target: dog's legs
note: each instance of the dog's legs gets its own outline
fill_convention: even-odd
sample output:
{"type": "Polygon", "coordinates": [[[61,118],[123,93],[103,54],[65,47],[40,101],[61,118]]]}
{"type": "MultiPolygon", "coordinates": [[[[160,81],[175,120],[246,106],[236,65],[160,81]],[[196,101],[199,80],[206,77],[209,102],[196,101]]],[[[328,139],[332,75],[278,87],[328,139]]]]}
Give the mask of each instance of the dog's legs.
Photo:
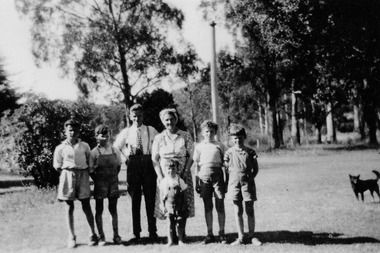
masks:
{"type": "Polygon", "coordinates": [[[361,196],[362,202],[364,202],[364,192],[361,192],[360,194],[361,196]]]}
{"type": "Polygon", "coordinates": [[[375,190],[375,191],[377,194],[379,198],[379,203],[380,201],[380,195],[379,188],[378,186],[375,190]]]}
{"type": "Polygon", "coordinates": [[[373,199],[372,203],[373,202],[375,202],[375,198],[374,197],[372,189],[370,192],[373,199]]]}
{"type": "Polygon", "coordinates": [[[357,200],[359,201],[359,199],[358,192],[354,192],[357,200]]]}

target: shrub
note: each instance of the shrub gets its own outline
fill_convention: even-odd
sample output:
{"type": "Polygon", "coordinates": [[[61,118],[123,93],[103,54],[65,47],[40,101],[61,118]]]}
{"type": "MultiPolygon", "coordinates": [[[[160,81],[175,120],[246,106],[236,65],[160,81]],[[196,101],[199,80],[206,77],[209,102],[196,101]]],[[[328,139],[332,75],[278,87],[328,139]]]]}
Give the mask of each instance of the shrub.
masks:
{"type": "Polygon", "coordinates": [[[18,128],[13,126],[17,125],[17,122],[13,122],[12,118],[10,114],[10,110],[4,111],[4,115],[1,119],[0,124],[1,125],[0,132],[0,170],[8,172],[19,172],[18,164],[17,161],[18,153],[15,147],[15,142],[16,136],[18,132],[17,130],[18,128]]]}
{"type": "Polygon", "coordinates": [[[13,121],[18,123],[13,126],[17,128],[19,133],[16,137],[15,141],[16,149],[18,153],[18,164],[26,173],[26,175],[31,175],[34,179],[35,185],[40,188],[45,188],[55,186],[59,183],[59,175],[52,165],[53,155],[55,147],[61,143],[64,138],[63,131],[63,124],[68,118],[73,117],[83,123],[80,131],[81,135],[81,139],[94,145],[94,140],[91,126],[88,123],[91,116],[91,108],[82,104],[60,101],[51,101],[41,97],[31,96],[23,106],[14,112],[13,121]]]}

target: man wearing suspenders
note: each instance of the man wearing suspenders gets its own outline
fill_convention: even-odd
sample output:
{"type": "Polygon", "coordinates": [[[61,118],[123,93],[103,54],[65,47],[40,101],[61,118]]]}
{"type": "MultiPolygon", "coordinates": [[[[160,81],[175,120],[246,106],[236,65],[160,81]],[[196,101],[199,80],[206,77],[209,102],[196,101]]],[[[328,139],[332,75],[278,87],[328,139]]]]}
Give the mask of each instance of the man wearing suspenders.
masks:
{"type": "Polygon", "coordinates": [[[151,158],[151,149],[154,138],[158,133],[155,128],[148,126],[142,124],[143,118],[143,112],[141,104],[135,104],[130,109],[130,118],[132,122],[132,126],[126,128],[121,131],[114,142],[114,147],[120,150],[126,159],[127,171],[128,192],[131,198],[132,204],[132,215],[134,240],[140,240],[141,225],[140,220],[141,208],[141,198],[143,193],[145,201],[146,211],[148,223],[149,238],[153,239],[157,238],[156,218],[154,216],[156,185],[157,176],[154,169],[151,158]]]}

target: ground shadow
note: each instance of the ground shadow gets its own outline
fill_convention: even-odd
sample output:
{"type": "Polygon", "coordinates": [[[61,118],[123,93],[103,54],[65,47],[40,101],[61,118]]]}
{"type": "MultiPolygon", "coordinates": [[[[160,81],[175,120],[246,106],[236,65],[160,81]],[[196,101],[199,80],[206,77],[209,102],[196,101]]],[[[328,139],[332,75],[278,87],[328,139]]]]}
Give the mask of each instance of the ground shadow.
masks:
{"type": "MultiPolygon", "coordinates": [[[[257,238],[264,243],[285,243],[298,244],[311,245],[334,244],[348,244],[371,243],[380,243],[378,239],[370,237],[350,237],[343,234],[333,233],[316,233],[308,231],[267,231],[265,232],[259,232],[255,233],[257,238]]],[[[205,236],[188,236],[186,240],[189,243],[200,243],[204,240],[205,236]]],[[[236,240],[238,234],[234,233],[229,233],[231,234],[226,234],[228,244],[236,240]]],[[[245,243],[249,244],[251,242],[247,241],[245,243]]],[[[216,243],[218,242],[217,239],[219,237],[216,237],[216,243]]]]}
{"type": "Polygon", "coordinates": [[[29,186],[33,184],[33,179],[19,179],[15,180],[10,180],[0,181],[0,188],[20,187],[29,186]]]}
{"type": "Polygon", "coordinates": [[[376,150],[380,147],[378,145],[362,144],[355,144],[353,145],[330,145],[332,146],[327,145],[323,147],[323,150],[332,151],[348,151],[367,150],[376,150]]]}
{"type": "Polygon", "coordinates": [[[316,233],[309,231],[267,231],[265,232],[257,232],[256,234],[260,241],[264,243],[285,243],[302,244],[309,245],[332,244],[347,244],[370,243],[380,243],[378,239],[370,237],[350,237],[343,234],[333,233],[316,233]]]}
{"type": "MultiPolygon", "coordinates": [[[[267,231],[263,232],[256,232],[256,237],[263,243],[279,243],[302,244],[306,245],[341,244],[349,244],[372,243],[380,243],[378,239],[370,237],[348,237],[343,234],[333,233],[316,233],[308,231],[267,231]]],[[[160,236],[156,238],[143,237],[138,239],[123,240],[121,244],[125,246],[136,245],[163,244],[167,243],[167,236],[160,236]]],[[[201,244],[205,238],[205,236],[186,236],[186,244],[201,244]]],[[[226,234],[227,240],[228,245],[237,239],[237,233],[231,233],[226,234]]],[[[218,236],[215,236],[215,243],[219,243],[218,236]]],[[[108,242],[107,245],[113,245],[113,242],[108,242]]],[[[244,243],[248,244],[250,243],[247,239],[244,243]]]]}

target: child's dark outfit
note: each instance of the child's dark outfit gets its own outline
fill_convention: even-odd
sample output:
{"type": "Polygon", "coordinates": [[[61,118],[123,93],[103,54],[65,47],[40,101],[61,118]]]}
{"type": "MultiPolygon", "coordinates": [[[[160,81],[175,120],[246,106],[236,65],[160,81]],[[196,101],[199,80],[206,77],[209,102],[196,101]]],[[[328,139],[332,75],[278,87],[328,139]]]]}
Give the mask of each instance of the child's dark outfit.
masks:
{"type": "Polygon", "coordinates": [[[177,240],[176,226],[178,230],[178,238],[179,242],[183,242],[184,236],[185,222],[189,215],[186,205],[185,191],[187,188],[186,184],[177,174],[174,178],[166,177],[162,180],[160,184],[160,188],[161,198],[163,202],[164,208],[167,213],[169,220],[169,225],[168,244],[172,243],[177,240]]]}
{"type": "Polygon", "coordinates": [[[97,162],[97,166],[95,170],[94,185],[94,196],[96,199],[111,198],[119,198],[119,191],[118,182],[119,184],[118,175],[119,171],[118,170],[120,163],[116,153],[111,146],[112,152],[111,154],[102,154],[99,147],[95,149],[98,153],[97,162]]]}

